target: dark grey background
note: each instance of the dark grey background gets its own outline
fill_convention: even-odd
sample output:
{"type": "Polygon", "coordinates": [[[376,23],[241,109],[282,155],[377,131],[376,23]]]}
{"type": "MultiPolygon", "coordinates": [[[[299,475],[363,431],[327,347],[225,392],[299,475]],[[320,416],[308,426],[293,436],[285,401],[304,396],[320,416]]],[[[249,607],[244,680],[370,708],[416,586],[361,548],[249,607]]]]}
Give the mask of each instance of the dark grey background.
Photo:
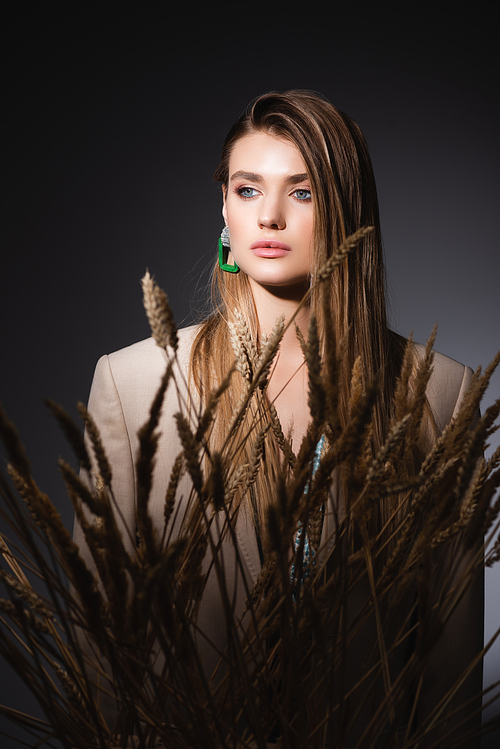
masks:
{"type": "MultiPolygon", "coordinates": [[[[76,416],[75,401],[87,399],[94,366],[99,356],[149,335],[142,308],[140,278],[148,267],[169,295],[179,324],[190,322],[203,307],[207,267],[213,258],[221,225],[219,189],[211,180],[226,131],[250,99],[265,91],[302,87],[320,91],[360,123],[368,141],[378,182],[394,328],[425,342],[435,321],[440,322],[436,349],[472,366],[488,364],[500,346],[498,220],[499,113],[497,44],[489,4],[418,3],[215,4],[177,8],[174,4],[157,2],[132,11],[100,9],[67,10],[57,16],[41,4],[36,11],[14,11],[5,19],[3,47],[7,54],[3,99],[5,197],[2,204],[1,323],[0,398],[21,432],[39,482],[56,503],[69,527],[73,516],[57,473],[56,458],[70,453],[41,401],[49,394],[76,416]]],[[[2,669],[0,702],[35,710],[17,677],[2,669]]],[[[500,567],[487,574],[487,633],[500,623],[500,567]]],[[[485,683],[500,678],[500,647],[487,656],[485,683]]],[[[484,400],[485,407],[500,393],[500,378],[497,374],[484,400]]],[[[10,739],[0,738],[0,746],[11,746],[10,739]]],[[[483,746],[495,745],[491,736],[483,746]]]]}

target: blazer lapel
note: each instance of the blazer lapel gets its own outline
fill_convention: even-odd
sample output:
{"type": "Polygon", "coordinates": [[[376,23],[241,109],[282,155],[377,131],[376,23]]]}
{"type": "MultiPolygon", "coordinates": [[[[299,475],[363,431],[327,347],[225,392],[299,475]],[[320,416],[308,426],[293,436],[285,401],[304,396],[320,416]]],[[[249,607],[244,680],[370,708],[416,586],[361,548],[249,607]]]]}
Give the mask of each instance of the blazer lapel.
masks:
{"type": "Polygon", "coordinates": [[[255,583],[261,570],[261,565],[257,541],[254,524],[250,520],[242,511],[238,515],[235,532],[236,538],[238,542],[241,557],[245,562],[252,581],[255,583]]]}

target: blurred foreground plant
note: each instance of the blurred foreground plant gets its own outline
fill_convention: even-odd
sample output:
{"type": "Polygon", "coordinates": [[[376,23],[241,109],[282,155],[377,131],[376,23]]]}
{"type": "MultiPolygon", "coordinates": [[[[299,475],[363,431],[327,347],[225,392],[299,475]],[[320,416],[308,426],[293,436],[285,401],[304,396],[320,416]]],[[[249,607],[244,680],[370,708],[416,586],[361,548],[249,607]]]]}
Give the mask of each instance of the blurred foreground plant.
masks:
{"type": "MultiPolygon", "coordinates": [[[[0,412],[1,432],[8,455],[7,477],[1,475],[2,514],[10,528],[10,537],[0,539],[4,565],[0,575],[6,594],[1,601],[0,651],[36,697],[46,716],[45,722],[2,705],[1,712],[33,733],[33,746],[54,736],[66,747],[154,746],[159,741],[167,747],[264,747],[273,740],[283,747],[351,746],[353,725],[358,727],[354,744],[359,747],[424,747],[433,730],[443,727],[437,746],[458,746],[470,737],[447,714],[468,671],[459,675],[450,689],[417,723],[429,655],[446,635],[446,625],[482,569],[500,560],[500,499],[496,493],[500,480],[500,448],[488,461],[482,456],[500,411],[500,400],[476,420],[478,407],[499,357],[483,373],[478,369],[456,419],[443,432],[413,476],[403,469],[417,442],[426,384],[432,364],[432,338],[419,366],[414,398],[407,390],[409,353],[395,395],[397,416],[378,455],[370,453],[370,412],[377,385],[362,388],[354,365],[349,422],[341,427],[336,415],[335,365],[322,377],[314,319],[303,349],[309,371],[311,424],[298,454],[294,455],[271,404],[268,421],[252,434],[252,461],[232,471],[232,438],[250,402],[264,398],[267,378],[284,329],[282,320],[256,352],[242,318],[232,332],[236,366],[196,417],[181,410],[175,419],[182,446],[166,489],[163,530],[154,527],[148,509],[160,411],[166,388],[179,388],[174,369],[178,333],[165,295],[147,275],[143,281],[146,309],[156,343],[168,350],[169,364],[141,435],[138,465],[137,543],[118,531],[119,500],[111,489],[112,470],[95,424],[80,404],[88,440],[60,406],[48,402],[84,470],[98,465],[96,485],[90,486],[62,459],[60,469],[96,568],[89,569],[49,498],[37,486],[15,427],[0,412]],[[223,542],[232,546],[236,567],[244,566],[234,529],[236,492],[246,493],[265,466],[263,443],[271,429],[283,453],[283,469],[276,479],[276,501],[267,512],[268,549],[257,583],[247,587],[245,613],[237,616],[224,571],[223,542]],[[228,635],[214,679],[205,673],[197,644],[204,636],[197,617],[206,582],[207,560],[217,576],[221,598],[220,625],[228,635]],[[223,450],[212,454],[205,439],[222,390],[237,376],[245,377],[246,389],[223,450]],[[349,499],[338,498],[326,536],[321,536],[327,500],[341,475],[349,499]],[[398,511],[381,527],[371,522],[378,504],[393,494],[399,497],[398,511]],[[176,517],[176,489],[181,475],[188,473],[193,488],[183,518],[176,517]],[[117,717],[108,727],[100,708],[102,694],[114,697],[117,717]],[[360,634],[365,645],[356,662],[355,653],[360,634]],[[34,588],[27,579],[34,576],[41,584],[34,588]]],[[[317,276],[322,284],[358,239],[354,235],[317,276]]],[[[325,356],[333,364],[341,356],[331,335],[325,356]]],[[[489,689],[490,700],[499,699],[499,681],[489,689]]],[[[469,671],[478,664],[490,641],[469,665],[469,671]]]]}

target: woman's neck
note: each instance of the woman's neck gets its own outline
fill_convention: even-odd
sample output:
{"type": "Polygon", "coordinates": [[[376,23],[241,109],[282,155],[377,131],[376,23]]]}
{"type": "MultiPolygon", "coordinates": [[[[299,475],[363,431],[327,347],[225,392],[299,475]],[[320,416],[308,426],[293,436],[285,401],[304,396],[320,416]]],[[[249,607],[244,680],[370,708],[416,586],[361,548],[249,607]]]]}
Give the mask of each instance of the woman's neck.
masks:
{"type": "Polygon", "coordinates": [[[271,287],[267,288],[257,285],[252,290],[256,307],[261,333],[270,334],[280,316],[284,315],[285,325],[295,316],[293,322],[285,332],[280,345],[280,360],[289,359],[293,360],[302,359],[302,353],[295,327],[299,328],[304,338],[307,339],[310,316],[309,306],[305,305],[299,308],[304,292],[303,288],[291,291],[280,287],[271,287]]]}
{"type": "Polygon", "coordinates": [[[258,288],[253,291],[261,333],[270,334],[280,316],[284,315],[286,325],[295,314],[293,322],[285,332],[277,355],[274,361],[267,390],[267,397],[274,403],[284,434],[289,437],[293,450],[298,450],[311,418],[308,406],[308,375],[301,346],[296,331],[296,325],[305,339],[307,339],[310,316],[309,306],[299,304],[303,296],[303,289],[295,295],[286,292],[290,290],[258,288]]]}

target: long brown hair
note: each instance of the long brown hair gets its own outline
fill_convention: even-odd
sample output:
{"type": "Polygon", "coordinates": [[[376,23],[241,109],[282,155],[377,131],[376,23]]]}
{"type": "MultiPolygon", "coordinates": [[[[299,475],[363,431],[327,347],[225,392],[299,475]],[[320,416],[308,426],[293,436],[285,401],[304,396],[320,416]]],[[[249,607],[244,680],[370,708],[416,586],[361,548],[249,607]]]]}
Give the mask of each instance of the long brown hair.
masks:
{"type": "MultiPolygon", "coordinates": [[[[392,398],[403,358],[405,341],[388,328],[386,313],[386,286],[377,194],[370,156],[362,133],[357,124],[318,93],[301,90],[293,90],[282,93],[267,93],[252,102],[228,133],[214,178],[227,187],[230,154],[237,141],[249,134],[262,131],[291,142],[298,149],[306,164],[314,203],[314,261],[311,278],[347,237],[362,227],[373,227],[331,276],[328,310],[323,303],[324,285],[313,285],[309,306],[317,321],[320,341],[324,340],[325,315],[329,315],[343,352],[340,376],[340,419],[346,421],[353,364],[359,358],[364,386],[377,378],[379,391],[373,412],[373,450],[383,445],[393,413],[392,398]]],[[[199,328],[192,354],[191,373],[199,391],[205,398],[210,389],[221,381],[234,360],[229,327],[238,311],[244,315],[256,344],[260,334],[257,313],[248,281],[244,273],[236,275],[223,272],[216,263],[213,276],[214,312],[199,328]]],[[[234,384],[223,396],[212,438],[213,445],[220,445],[225,438],[225,431],[239,397],[238,381],[233,378],[234,384]]],[[[270,483],[267,491],[263,485],[255,491],[260,516],[274,493],[270,483]]],[[[255,411],[250,410],[244,427],[247,431],[256,420],[255,411]]],[[[244,447],[236,459],[236,464],[248,459],[248,451],[244,447]]],[[[268,448],[267,461],[273,463],[277,452],[268,448]]],[[[267,480],[272,483],[273,471],[267,470],[267,480]]]]}

